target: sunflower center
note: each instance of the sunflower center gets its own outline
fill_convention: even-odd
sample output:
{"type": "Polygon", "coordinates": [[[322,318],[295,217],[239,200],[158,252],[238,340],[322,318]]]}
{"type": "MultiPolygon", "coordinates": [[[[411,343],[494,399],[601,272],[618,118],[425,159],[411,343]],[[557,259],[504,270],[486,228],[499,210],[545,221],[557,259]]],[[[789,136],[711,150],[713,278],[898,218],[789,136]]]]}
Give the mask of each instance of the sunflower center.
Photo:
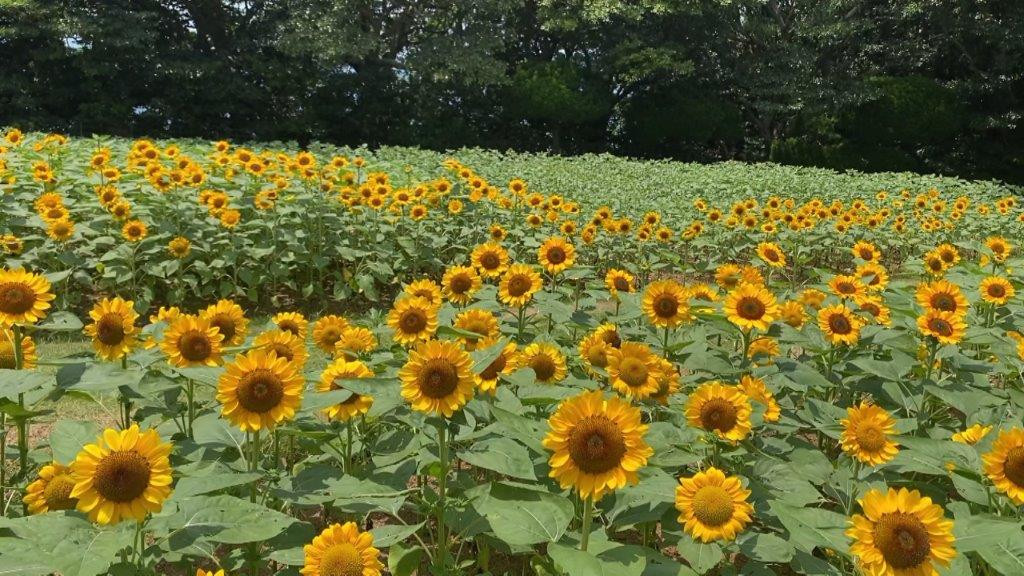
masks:
{"type": "Polygon", "coordinates": [[[31,310],[35,303],[35,292],[27,285],[20,282],[7,282],[0,284],[0,312],[8,314],[23,314],[31,310]]]}
{"type": "Polygon", "coordinates": [[[319,572],[320,576],[362,576],[364,567],[361,553],[353,544],[346,542],[333,545],[325,551],[320,561],[319,572]]]}
{"type": "Polygon", "coordinates": [[[61,474],[52,478],[43,491],[43,496],[49,510],[65,510],[74,508],[76,504],[76,500],[70,496],[75,484],[75,482],[69,474],[61,474]]]}
{"type": "Polygon", "coordinates": [[[620,377],[624,382],[631,387],[637,387],[646,383],[649,373],[648,366],[638,358],[628,357],[623,359],[619,367],[620,377]]]}
{"type": "Polygon", "coordinates": [[[507,364],[507,360],[503,352],[480,373],[480,378],[484,380],[496,380],[500,372],[504,370],[507,364]]]}
{"type": "Polygon", "coordinates": [[[1005,288],[999,284],[993,284],[989,286],[987,291],[990,296],[996,298],[1002,298],[1005,296],[1006,292],[1005,288]]]}
{"type": "Polygon", "coordinates": [[[1009,451],[1004,464],[1004,475],[1017,486],[1024,486],[1024,447],[1017,447],[1009,451]]]}
{"type": "Polygon", "coordinates": [[[725,489],[719,486],[708,485],[701,488],[696,492],[693,498],[693,511],[696,518],[703,524],[709,526],[720,526],[731,520],[734,510],[734,504],[731,496],[725,489]]]}
{"type": "Polygon", "coordinates": [[[876,423],[869,421],[859,422],[856,428],[855,433],[858,444],[861,449],[870,452],[878,452],[886,445],[886,436],[884,432],[876,423]]]}
{"type": "Polygon", "coordinates": [[[497,269],[500,265],[500,259],[497,254],[492,252],[488,252],[483,254],[480,258],[480,262],[483,268],[490,270],[497,269]]]}
{"type": "Polygon", "coordinates": [[[518,297],[522,296],[528,292],[532,285],[532,283],[530,279],[524,275],[517,275],[510,278],[508,285],[508,293],[513,297],[518,297]]]}
{"type": "Polygon", "coordinates": [[[769,249],[765,251],[765,256],[768,261],[773,262],[778,261],[779,257],[778,253],[773,250],[769,249]]]}
{"type": "Polygon", "coordinates": [[[597,345],[591,347],[588,351],[587,358],[590,363],[596,367],[603,368],[607,366],[607,355],[603,346],[597,345]]]}
{"type": "Polygon", "coordinates": [[[472,286],[472,281],[466,274],[460,274],[453,277],[450,284],[450,290],[456,294],[462,294],[468,291],[472,286]]]}
{"type": "Polygon", "coordinates": [[[275,343],[271,345],[271,349],[278,357],[283,358],[290,362],[294,359],[294,353],[291,347],[285,344],[281,343],[275,343]]]}
{"type": "Polygon", "coordinates": [[[556,374],[556,366],[554,360],[546,354],[540,354],[531,359],[530,366],[534,371],[538,380],[543,381],[548,381],[556,374]]]}
{"type": "Polygon", "coordinates": [[[736,425],[738,418],[737,408],[730,402],[723,398],[712,398],[702,405],[700,411],[700,419],[702,427],[708,430],[716,430],[722,432],[728,432],[736,425]]]}
{"type": "Polygon", "coordinates": [[[856,286],[850,282],[840,282],[836,285],[836,289],[838,293],[846,295],[853,294],[857,292],[856,286]]]}
{"type": "Polygon", "coordinates": [[[560,264],[566,261],[567,257],[565,252],[562,248],[558,247],[553,247],[548,249],[547,253],[547,257],[548,261],[552,264],[560,264]]]}
{"type": "Polygon", "coordinates": [[[593,474],[599,474],[611,470],[619,465],[627,450],[622,433],[613,421],[602,415],[591,415],[579,421],[573,429],[568,440],[570,457],[579,469],[586,473],[593,474]]]}
{"type": "Polygon", "coordinates": [[[330,327],[323,330],[320,339],[321,341],[330,347],[333,347],[341,337],[341,333],[336,327],[330,327]]]}
{"type": "Polygon", "coordinates": [[[616,290],[621,291],[628,292],[630,289],[630,285],[626,278],[620,276],[614,278],[613,283],[616,290]]]}
{"type": "Polygon", "coordinates": [[[865,248],[860,249],[860,258],[867,261],[873,260],[873,252],[865,248]]]}
{"type": "Polygon", "coordinates": [[[923,563],[929,556],[931,549],[929,535],[926,527],[917,517],[901,512],[893,512],[882,515],[876,524],[874,532],[874,542],[888,565],[898,570],[913,568],[923,563]]]}
{"type": "Polygon", "coordinates": [[[436,399],[447,397],[457,388],[459,377],[457,369],[450,361],[441,358],[428,361],[423,369],[420,381],[421,393],[428,397],[436,399]]]}
{"type": "Polygon", "coordinates": [[[109,346],[118,345],[124,340],[125,334],[122,317],[115,313],[107,313],[97,321],[96,336],[100,343],[109,346]]]}
{"type": "Polygon", "coordinates": [[[945,262],[950,263],[954,262],[955,258],[955,253],[948,251],[943,251],[940,255],[941,259],[945,262]]]}
{"type": "Polygon", "coordinates": [[[101,460],[96,467],[93,482],[98,493],[106,500],[120,503],[129,502],[141,496],[149,484],[151,472],[148,460],[135,450],[112,452],[101,460]]]}
{"type": "Polygon", "coordinates": [[[345,405],[350,405],[356,403],[361,397],[358,393],[353,393],[340,404],[345,405]]]}
{"type": "Polygon", "coordinates": [[[415,334],[424,330],[427,325],[427,320],[425,315],[422,311],[415,309],[411,309],[406,311],[401,315],[400,322],[401,329],[406,333],[415,334]]]}
{"type": "Polygon", "coordinates": [[[654,302],[654,310],[657,316],[664,318],[669,318],[673,317],[677,314],[679,307],[678,301],[673,297],[669,295],[661,295],[654,302]]]}
{"type": "Polygon", "coordinates": [[[934,295],[931,299],[931,303],[932,307],[938,310],[949,312],[954,312],[957,308],[956,300],[951,295],[944,293],[934,295]]]}
{"type": "Polygon", "coordinates": [[[933,271],[941,271],[943,268],[943,263],[941,259],[929,259],[928,264],[929,268],[933,271]]]}
{"type": "Polygon", "coordinates": [[[616,349],[620,348],[621,344],[621,338],[616,330],[611,330],[605,332],[602,336],[603,340],[612,347],[616,349]]]}
{"type": "Polygon", "coordinates": [[[752,297],[744,297],[739,300],[736,308],[739,316],[748,320],[757,320],[763,317],[766,311],[766,307],[759,299],[752,297]]]}
{"type": "Polygon", "coordinates": [[[929,322],[929,328],[936,333],[942,336],[950,336],[954,333],[951,324],[945,320],[940,318],[932,318],[929,322]]]}
{"type": "Polygon", "coordinates": [[[238,385],[237,394],[239,404],[249,412],[262,413],[267,412],[279,405],[283,395],[283,384],[280,378],[270,370],[263,367],[252,371],[243,376],[238,385]]]}
{"type": "Polygon", "coordinates": [[[289,320],[283,320],[278,324],[278,328],[284,331],[291,333],[295,335],[299,335],[300,331],[299,327],[295,321],[289,320]]]}
{"type": "Polygon", "coordinates": [[[834,334],[844,335],[849,334],[852,330],[852,325],[848,318],[843,314],[834,314],[829,317],[828,323],[829,327],[834,334]]]}
{"type": "Polygon", "coordinates": [[[212,353],[212,344],[206,334],[200,331],[194,330],[185,333],[179,338],[178,347],[182,356],[187,360],[192,362],[206,361],[212,353]]]}
{"type": "Polygon", "coordinates": [[[213,316],[210,320],[211,325],[217,328],[224,337],[224,341],[227,342],[233,339],[236,333],[236,326],[233,320],[228,314],[221,313],[213,316]]]}

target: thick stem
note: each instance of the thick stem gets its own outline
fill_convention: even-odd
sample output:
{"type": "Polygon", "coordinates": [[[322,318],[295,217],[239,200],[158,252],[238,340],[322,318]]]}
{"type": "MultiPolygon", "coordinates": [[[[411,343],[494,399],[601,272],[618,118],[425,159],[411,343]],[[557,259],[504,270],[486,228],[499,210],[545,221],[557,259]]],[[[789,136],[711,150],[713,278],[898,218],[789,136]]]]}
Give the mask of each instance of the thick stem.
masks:
{"type": "Polygon", "coordinates": [[[447,489],[447,479],[449,468],[448,440],[446,427],[443,423],[438,426],[438,441],[441,469],[438,480],[438,498],[436,514],[437,518],[437,550],[435,559],[440,562],[442,571],[446,570],[447,560],[447,540],[445,521],[446,495],[447,489]]]}
{"type": "MultiPolygon", "coordinates": [[[[28,449],[29,419],[26,415],[16,420],[18,435],[17,441],[19,453],[19,476],[23,478],[27,477],[28,473],[28,449]]],[[[14,325],[13,329],[14,341],[15,369],[19,370],[23,369],[24,363],[24,353],[22,344],[23,334],[23,328],[19,325],[14,325]]],[[[19,407],[24,408],[25,404],[24,399],[24,394],[18,394],[19,407]]]]}
{"type": "Polygon", "coordinates": [[[346,423],[346,435],[344,469],[345,474],[352,474],[352,457],[353,429],[352,419],[349,419],[346,423]]]}
{"type": "Polygon", "coordinates": [[[186,386],[187,404],[187,424],[186,431],[189,439],[194,439],[193,424],[195,417],[194,385],[193,380],[189,379],[186,386]]]}
{"type": "Polygon", "coordinates": [[[594,504],[592,497],[589,496],[584,498],[583,505],[582,519],[581,538],[580,549],[585,552],[588,548],[591,530],[594,504]]]}

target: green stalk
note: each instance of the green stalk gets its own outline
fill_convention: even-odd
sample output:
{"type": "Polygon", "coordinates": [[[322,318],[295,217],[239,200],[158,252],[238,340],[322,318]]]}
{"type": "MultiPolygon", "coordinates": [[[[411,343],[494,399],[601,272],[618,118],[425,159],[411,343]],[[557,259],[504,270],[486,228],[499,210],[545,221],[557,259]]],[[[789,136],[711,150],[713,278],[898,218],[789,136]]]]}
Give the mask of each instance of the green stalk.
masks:
{"type": "Polygon", "coordinates": [[[583,504],[581,537],[580,550],[586,552],[588,547],[591,530],[594,504],[593,498],[588,496],[589,497],[584,498],[583,504]]]}
{"type": "Polygon", "coordinates": [[[193,423],[195,419],[194,382],[189,378],[186,385],[187,407],[187,423],[186,432],[189,439],[194,439],[193,423]]]}
{"type": "MultiPolygon", "coordinates": [[[[29,417],[23,417],[16,420],[18,435],[17,441],[19,452],[19,476],[23,478],[27,477],[28,471],[28,443],[29,421],[29,417]]],[[[19,325],[13,325],[14,343],[15,369],[19,370],[23,369],[24,361],[24,354],[22,345],[23,333],[23,328],[19,325]]],[[[18,397],[19,406],[23,409],[25,407],[24,394],[19,394],[18,397]]],[[[25,513],[27,514],[27,504],[25,513]]]]}
{"type": "Polygon", "coordinates": [[[437,518],[437,540],[436,544],[437,550],[435,560],[440,562],[440,567],[443,573],[447,567],[447,539],[445,521],[445,514],[447,483],[449,468],[448,440],[446,430],[446,423],[441,423],[438,427],[438,441],[441,470],[438,481],[438,498],[436,514],[437,518]]]}

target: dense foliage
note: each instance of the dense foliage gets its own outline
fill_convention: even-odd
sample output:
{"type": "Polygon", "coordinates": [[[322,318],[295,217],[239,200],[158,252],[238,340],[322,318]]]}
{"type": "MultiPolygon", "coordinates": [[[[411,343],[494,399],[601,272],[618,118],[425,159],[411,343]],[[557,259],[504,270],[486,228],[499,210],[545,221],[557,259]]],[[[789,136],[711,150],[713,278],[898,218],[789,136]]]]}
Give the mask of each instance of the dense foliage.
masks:
{"type": "Polygon", "coordinates": [[[684,159],[771,159],[786,163],[867,170],[905,170],[1023,181],[1024,5],[1017,1],[777,0],[484,0],[480,1],[334,0],[217,1],[0,0],[0,124],[83,135],[97,133],[333,142],[350,145],[417,145],[441,150],[465,146],[568,153],[608,151],[631,156],[684,159]]]}

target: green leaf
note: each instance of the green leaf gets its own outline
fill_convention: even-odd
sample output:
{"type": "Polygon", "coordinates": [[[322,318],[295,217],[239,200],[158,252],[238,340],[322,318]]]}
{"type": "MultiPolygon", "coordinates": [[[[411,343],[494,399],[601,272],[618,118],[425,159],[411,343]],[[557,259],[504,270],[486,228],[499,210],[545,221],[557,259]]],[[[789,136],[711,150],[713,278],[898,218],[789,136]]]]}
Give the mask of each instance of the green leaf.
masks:
{"type": "Polygon", "coordinates": [[[705,574],[720,564],[724,557],[722,550],[720,545],[714,542],[706,543],[699,542],[695,540],[688,535],[684,535],[679,541],[677,545],[677,551],[697,574],[705,574]]]}
{"type": "Polygon", "coordinates": [[[512,439],[501,437],[496,437],[472,443],[468,449],[458,453],[458,457],[474,466],[525,480],[536,480],[533,463],[526,448],[512,439]]]}
{"type": "Polygon", "coordinates": [[[1014,537],[1008,538],[1004,541],[996,543],[989,547],[983,548],[978,551],[982,558],[993,568],[1005,576],[1024,574],[1024,536],[1018,531],[1014,537]]]}
{"type": "Polygon", "coordinates": [[[14,370],[2,369],[0,372],[0,391],[1,397],[8,398],[12,400],[17,399],[18,395],[42,388],[52,387],[55,382],[54,375],[34,370],[14,370]]]}
{"type": "Polygon", "coordinates": [[[117,554],[121,549],[131,545],[135,527],[130,523],[124,523],[113,527],[99,528],[80,515],[63,513],[52,513],[13,519],[0,519],[0,527],[10,530],[17,537],[0,539],[0,574],[44,574],[58,572],[65,576],[93,576],[106,573],[109,566],[117,560],[117,554]]]}
{"type": "Polygon", "coordinates": [[[374,546],[378,548],[386,548],[404,541],[415,533],[424,526],[425,522],[412,525],[390,524],[374,528],[370,531],[374,537],[374,546]]]}
{"type": "Polygon", "coordinates": [[[777,500],[770,502],[770,509],[779,519],[781,523],[789,533],[789,542],[799,549],[812,554],[816,547],[827,547],[837,551],[845,553],[849,547],[845,532],[849,520],[844,515],[818,508],[800,508],[777,500]]]}
{"type": "Polygon", "coordinates": [[[416,572],[426,555],[425,550],[419,546],[407,548],[400,544],[395,544],[390,547],[388,551],[388,568],[393,576],[411,576],[416,572]]]}
{"type": "Polygon", "coordinates": [[[530,545],[546,542],[557,542],[565,532],[574,516],[573,503],[563,496],[508,485],[501,483],[492,483],[488,495],[473,502],[474,506],[479,513],[487,518],[495,535],[500,539],[511,545],[530,545]]]}
{"type": "Polygon", "coordinates": [[[93,421],[84,421],[58,420],[50,431],[49,443],[53,452],[53,459],[61,464],[68,465],[73,461],[86,444],[94,442],[100,434],[100,427],[93,421]]]}
{"type": "Polygon", "coordinates": [[[257,481],[263,476],[258,473],[244,473],[222,472],[205,475],[187,476],[181,478],[175,486],[174,490],[175,496],[181,498],[206,494],[257,481]]]}
{"type": "Polygon", "coordinates": [[[162,513],[154,517],[151,524],[155,531],[160,527],[168,537],[168,543],[172,550],[184,550],[198,541],[205,541],[226,544],[241,544],[266,540],[278,535],[297,520],[290,516],[251,502],[231,496],[195,496],[182,499],[172,498],[162,513]]]}
{"type": "Polygon", "coordinates": [[[740,552],[752,559],[767,563],[787,563],[793,558],[795,551],[793,545],[775,535],[766,533],[753,533],[740,543],[740,552]]]}
{"type": "Polygon", "coordinates": [[[71,312],[57,312],[47,317],[45,321],[35,326],[35,329],[53,332],[81,332],[84,326],[81,320],[71,312]]]}

